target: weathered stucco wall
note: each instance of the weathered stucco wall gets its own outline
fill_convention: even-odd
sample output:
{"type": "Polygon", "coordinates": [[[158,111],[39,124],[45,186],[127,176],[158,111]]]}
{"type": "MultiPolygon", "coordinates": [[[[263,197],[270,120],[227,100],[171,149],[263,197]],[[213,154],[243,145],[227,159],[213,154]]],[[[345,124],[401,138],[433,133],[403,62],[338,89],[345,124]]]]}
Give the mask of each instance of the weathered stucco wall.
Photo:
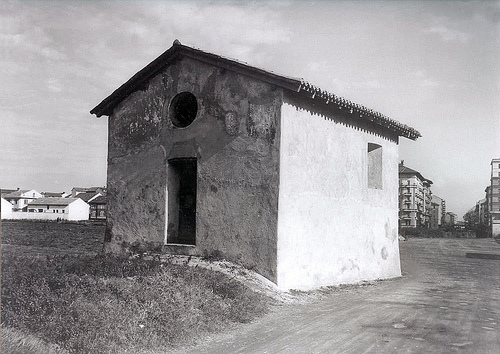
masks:
{"type": "Polygon", "coordinates": [[[309,289],[321,286],[400,276],[398,237],[398,160],[397,137],[383,138],[358,127],[345,125],[346,120],[329,118],[300,109],[286,102],[282,107],[278,236],[278,287],[285,289],[309,289]],[[369,170],[368,143],[381,145],[382,151],[381,188],[368,188],[369,170]]]}
{"type": "Polygon", "coordinates": [[[132,247],[138,250],[155,249],[160,250],[163,244],[164,234],[164,214],[165,182],[166,176],[164,152],[161,147],[160,136],[163,124],[162,114],[164,101],[164,84],[162,76],[157,76],[151,82],[129,96],[117,107],[109,118],[108,129],[108,164],[107,179],[108,197],[107,224],[105,240],[105,251],[110,252],[126,252],[132,247]]]}
{"type": "Polygon", "coordinates": [[[229,71],[187,58],[183,58],[172,64],[127,98],[116,108],[109,121],[108,192],[108,221],[106,250],[118,252],[134,247],[150,249],[162,247],[166,243],[168,226],[168,163],[170,159],[190,157],[197,159],[196,245],[192,246],[167,245],[164,250],[189,254],[222,256],[256,270],[276,282],[276,261],[280,111],[283,91],[272,86],[229,71]],[[169,117],[169,103],[180,92],[190,92],[197,97],[198,113],[192,124],[184,128],[176,128],[169,117]]]}

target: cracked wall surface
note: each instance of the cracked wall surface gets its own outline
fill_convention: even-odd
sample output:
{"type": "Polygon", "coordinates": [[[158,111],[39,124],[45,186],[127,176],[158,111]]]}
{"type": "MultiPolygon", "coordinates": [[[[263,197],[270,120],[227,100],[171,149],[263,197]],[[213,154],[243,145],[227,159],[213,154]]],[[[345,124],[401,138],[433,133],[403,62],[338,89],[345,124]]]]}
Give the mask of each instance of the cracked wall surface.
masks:
{"type": "Polygon", "coordinates": [[[160,72],[118,105],[109,119],[108,168],[108,222],[105,249],[114,252],[153,250],[208,256],[219,255],[257,271],[271,280],[276,281],[276,260],[280,118],[283,92],[279,88],[218,67],[211,66],[189,58],[182,58],[160,72]],[[165,245],[168,222],[167,218],[168,174],[167,164],[170,159],[197,158],[196,244],[192,246],[165,245]],[[176,128],[169,116],[169,103],[180,92],[190,92],[197,97],[198,111],[195,120],[185,128],[176,128]]]}
{"type": "Polygon", "coordinates": [[[172,253],[224,258],[256,271],[284,288],[312,289],[321,286],[400,276],[397,229],[398,221],[397,197],[398,169],[397,134],[366,120],[356,120],[352,113],[321,105],[298,94],[230,70],[182,56],[146,81],[116,107],[109,119],[108,178],[108,218],[105,247],[108,252],[135,252],[155,250],[172,253]],[[167,243],[177,230],[176,213],[169,213],[176,204],[175,198],[180,189],[178,170],[168,167],[180,159],[196,159],[196,239],[193,245],[167,243]],[[180,93],[191,92],[196,98],[196,118],[187,126],[180,127],[171,116],[171,102],[180,93]]]}

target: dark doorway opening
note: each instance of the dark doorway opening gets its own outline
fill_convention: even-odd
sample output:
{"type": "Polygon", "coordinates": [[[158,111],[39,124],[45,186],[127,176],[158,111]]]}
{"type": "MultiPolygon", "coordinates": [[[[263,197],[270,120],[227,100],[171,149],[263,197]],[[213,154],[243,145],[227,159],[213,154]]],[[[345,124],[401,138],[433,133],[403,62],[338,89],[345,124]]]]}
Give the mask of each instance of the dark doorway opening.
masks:
{"type": "Polygon", "coordinates": [[[194,158],[181,158],[168,160],[168,220],[167,243],[193,245],[195,245],[196,237],[196,207],[197,185],[197,160],[194,158]]]}

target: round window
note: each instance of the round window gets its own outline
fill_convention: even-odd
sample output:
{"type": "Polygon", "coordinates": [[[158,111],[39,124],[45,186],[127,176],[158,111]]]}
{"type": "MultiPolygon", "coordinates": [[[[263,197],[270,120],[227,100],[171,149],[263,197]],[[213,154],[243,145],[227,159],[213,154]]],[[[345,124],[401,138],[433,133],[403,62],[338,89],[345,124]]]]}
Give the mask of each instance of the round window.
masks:
{"type": "Polygon", "coordinates": [[[170,107],[170,116],[173,124],[177,127],[186,127],[190,125],[194,120],[196,116],[198,110],[197,99],[192,93],[188,92],[183,92],[176,95],[172,100],[170,107]]]}

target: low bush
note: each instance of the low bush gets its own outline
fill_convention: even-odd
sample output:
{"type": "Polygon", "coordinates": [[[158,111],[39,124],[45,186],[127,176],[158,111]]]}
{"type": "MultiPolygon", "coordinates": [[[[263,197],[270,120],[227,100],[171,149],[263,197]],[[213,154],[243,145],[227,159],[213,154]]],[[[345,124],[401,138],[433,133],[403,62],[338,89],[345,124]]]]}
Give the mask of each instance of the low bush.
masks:
{"type": "Polygon", "coordinates": [[[36,335],[71,352],[86,353],[117,353],[167,349],[177,345],[192,343],[205,334],[220,331],[232,323],[250,321],[268,310],[271,300],[263,295],[255,293],[238,282],[220,273],[204,269],[140,258],[122,258],[114,256],[83,256],[72,258],[65,256],[50,256],[45,259],[31,259],[14,255],[2,256],[2,278],[1,301],[2,325],[36,335]]]}

